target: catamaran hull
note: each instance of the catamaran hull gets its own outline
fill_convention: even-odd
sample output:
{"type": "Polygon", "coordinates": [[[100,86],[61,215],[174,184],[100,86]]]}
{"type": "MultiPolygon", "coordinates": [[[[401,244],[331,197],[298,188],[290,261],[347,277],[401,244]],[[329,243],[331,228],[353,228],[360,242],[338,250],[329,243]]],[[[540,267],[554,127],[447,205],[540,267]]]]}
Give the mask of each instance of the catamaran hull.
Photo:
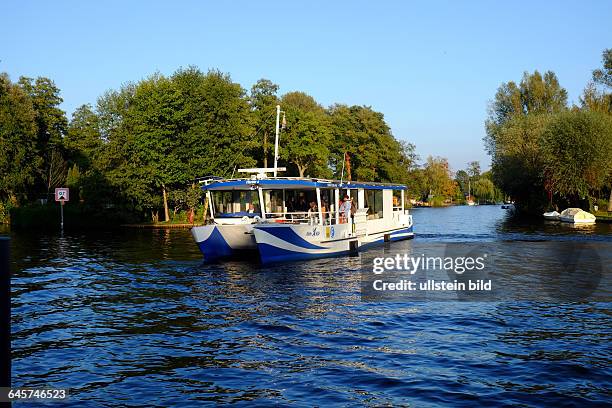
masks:
{"type": "Polygon", "coordinates": [[[270,263],[305,260],[345,255],[388,242],[398,241],[413,238],[414,234],[412,225],[366,235],[360,237],[352,236],[348,230],[352,226],[348,224],[341,224],[333,226],[279,225],[258,225],[253,230],[261,261],[265,264],[270,263]]]}
{"type": "Polygon", "coordinates": [[[191,229],[192,235],[206,261],[213,261],[226,258],[245,256],[257,250],[257,246],[252,231],[253,227],[249,224],[247,225],[210,225],[195,227],[191,229]]]}

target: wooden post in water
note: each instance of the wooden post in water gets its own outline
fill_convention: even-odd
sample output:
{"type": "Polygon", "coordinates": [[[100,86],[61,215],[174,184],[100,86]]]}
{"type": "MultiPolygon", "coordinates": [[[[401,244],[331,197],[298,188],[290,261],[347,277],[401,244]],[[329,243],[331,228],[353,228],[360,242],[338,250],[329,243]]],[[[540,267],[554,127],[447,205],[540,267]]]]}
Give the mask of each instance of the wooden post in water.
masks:
{"type": "Polygon", "coordinates": [[[11,296],[10,281],[11,277],[9,264],[10,246],[10,238],[6,237],[0,236],[0,387],[11,387],[11,342],[10,338],[11,332],[11,296]]]}

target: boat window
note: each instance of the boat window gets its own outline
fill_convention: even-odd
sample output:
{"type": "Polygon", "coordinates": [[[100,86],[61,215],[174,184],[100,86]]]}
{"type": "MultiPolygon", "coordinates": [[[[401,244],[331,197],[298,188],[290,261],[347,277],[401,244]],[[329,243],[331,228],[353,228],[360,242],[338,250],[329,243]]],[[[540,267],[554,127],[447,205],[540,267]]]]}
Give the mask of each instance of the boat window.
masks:
{"type": "Polygon", "coordinates": [[[264,198],[264,204],[266,215],[266,217],[270,217],[272,218],[276,217],[280,217],[284,214],[283,201],[283,190],[263,190],[264,198]]]}
{"type": "Polygon", "coordinates": [[[350,192],[350,196],[352,200],[352,201],[356,206],[357,209],[361,208],[358,198],[358,189],[351,189],[350,192]]]}
{"type": "Polygon", "coordinates": [[[336,206],[334,204],[334,191],[329,189],[320,189],[321,199],[321,208],[323,220],[323,224],[330,224],[335,223],[335,210],[336,206]]]}
{"type": "Polygon", "coordinates": [[[345,195],[349,195],[351,198],[353,203],[357,204],[357,208],[361,208],[361,206],[358,200],[358,189],[341,189],[339,190],[340,196],[340,203],[338,204],[341,204],[342,200],[345,195]]]}
{"type": "Polygon", "coordinates": [[[368,219],[374,219],[383,218],[383,190],[365,190],[365,204],[368,209],[368,219]]]}
{"type": "Polygon", "coordinates": [[[287,219],[298,220],[307,219],[309,216],[309,210],[313,202],[316,209],[317,202],[316,190],[263,190],[264,197],[266,217],[271,218],[282,217],[286,215],[287,219]]]}
{"type": "Polygon", "coordinates": [[[259,200],[258,192],[249,190],[234,190],[230,191],[215,191],[211,192],[213,201],[214,211],[214,216],[219,218],[238,217],[248,216],[253,217],[257,215],[261,217],[261,210],[259,200]]]}

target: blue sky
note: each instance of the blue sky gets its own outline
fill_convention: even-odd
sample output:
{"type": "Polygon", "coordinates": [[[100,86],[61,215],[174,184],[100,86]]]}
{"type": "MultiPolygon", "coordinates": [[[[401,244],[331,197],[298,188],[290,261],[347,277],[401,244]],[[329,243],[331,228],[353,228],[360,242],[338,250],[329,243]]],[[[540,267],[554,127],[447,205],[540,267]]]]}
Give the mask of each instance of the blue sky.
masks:
{"type": "Polygon", "coordinates": [[[10,0],[1,6],[0,43],[0,71],[8,72],[14,81],[21,75],[51,77],[62,90],[63,107],[69,114],[82,103],[93,103],[107,89],[119,87],[122,83],[141,79],[157,71],[168,75],[181,66],[196,65],[203,69],[214,68],[230,73],[233,79],[247,89],[260,78],[265,77],[280,85],[282,94],[296,89],[309,93],[325,106],[335,103],[368,105],[383,113],[396,137],[415,143],[422,159],[431,154],[448,158],[454,171],[465,167],[468,161],[479,160],[486,169],[490,162],[482,143],[487,105],[502,82],[521,79],[523,71],[553,70],[569,93],[570,102],[576,103],[594,68],[601,66],[601,50],[612,47],[612,2],[546,1],[542,2],[444,1],[411,2],[407,1],[301,1],[154,2],[16,1],[10,0]]]}

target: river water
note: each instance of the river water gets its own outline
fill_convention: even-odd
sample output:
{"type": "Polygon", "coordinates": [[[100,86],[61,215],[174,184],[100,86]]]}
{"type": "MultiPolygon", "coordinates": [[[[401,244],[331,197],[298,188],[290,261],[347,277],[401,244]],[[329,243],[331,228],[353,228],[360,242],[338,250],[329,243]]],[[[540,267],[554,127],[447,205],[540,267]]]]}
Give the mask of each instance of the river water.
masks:
{"type": "MultiPolygon", "coordinates": [[[[360,293],[360,273],[364,257],[381,252],[425,250],[429,246],[450,242],[475,245],[505,242],[545,246],[569,242],[592,243],[600,249],[603,277],[609,276],[612,247],[612,223],[574,229],[566,225],[516,222],[497,206],[414,209],[416,238],[353,256],[265,267],[249,261],[204,264],[188,230],[128,230],[61,234],[12,232],[13,278],[13,386],[70,388],[68,405],[81,407],[114,406],[195,406],[217,403],[318,406],[392,405],[429,406],[601,406],[610,402],[612,320],[610,303],[585,299],[576,300],[473,302],[399,301],[363,302],[360,293]]],[[[524,262],[530,251],[509,251],[510,262],[524,262]]]]}

